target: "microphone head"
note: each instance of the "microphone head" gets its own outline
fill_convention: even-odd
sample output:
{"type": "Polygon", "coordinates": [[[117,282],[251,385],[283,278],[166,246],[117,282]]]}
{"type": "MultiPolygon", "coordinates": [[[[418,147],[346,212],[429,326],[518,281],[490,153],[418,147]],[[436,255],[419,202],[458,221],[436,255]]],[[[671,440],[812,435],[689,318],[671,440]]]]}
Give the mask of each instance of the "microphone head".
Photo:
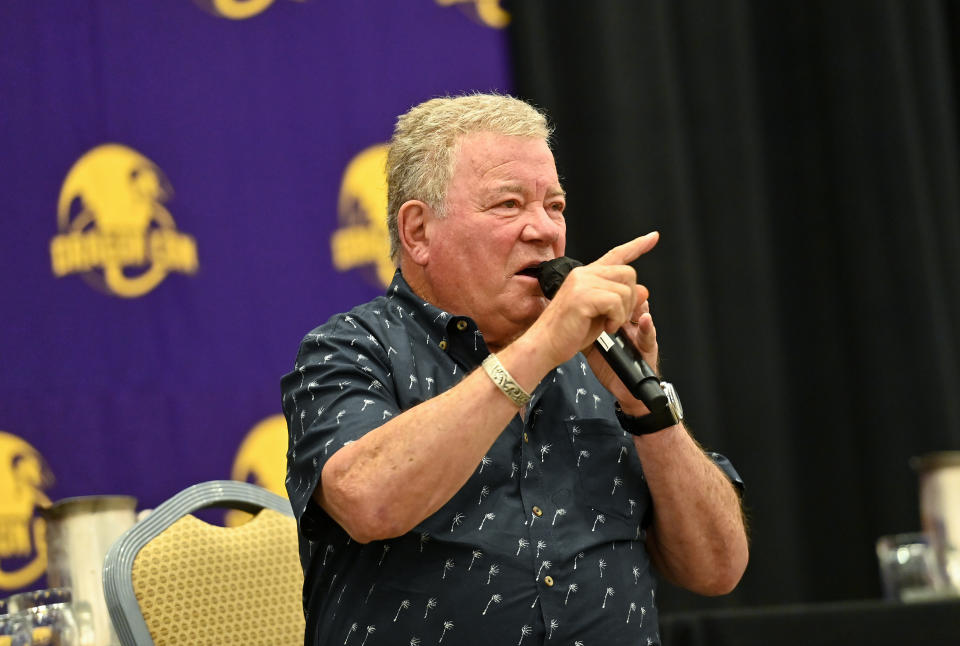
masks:
{"type": "Polygon", "coordinates": [[[566,277],[572,269],[583,265],[583,263],[575,259],[565,256],[542,262],[536,270],[538,280],[542,291],[547,299],[552,299],[566,277]]]}

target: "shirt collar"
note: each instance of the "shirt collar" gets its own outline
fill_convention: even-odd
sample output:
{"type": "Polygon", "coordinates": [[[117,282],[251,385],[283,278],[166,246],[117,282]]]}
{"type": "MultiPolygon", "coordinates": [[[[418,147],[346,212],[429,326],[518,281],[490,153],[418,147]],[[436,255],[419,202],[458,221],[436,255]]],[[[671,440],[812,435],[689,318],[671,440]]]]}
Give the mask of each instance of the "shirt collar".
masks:
{"type": "Polygon", "coordinates": [[[465,368],[473,369],[490,353],[475,322],[468,316],[454,315],[421,298],[412,289],[398,268],[387,292],[387,298],[399,301],[399,306],[415,314],[414,318],[429,336],[438,340],[438,346],[465,368]]]}

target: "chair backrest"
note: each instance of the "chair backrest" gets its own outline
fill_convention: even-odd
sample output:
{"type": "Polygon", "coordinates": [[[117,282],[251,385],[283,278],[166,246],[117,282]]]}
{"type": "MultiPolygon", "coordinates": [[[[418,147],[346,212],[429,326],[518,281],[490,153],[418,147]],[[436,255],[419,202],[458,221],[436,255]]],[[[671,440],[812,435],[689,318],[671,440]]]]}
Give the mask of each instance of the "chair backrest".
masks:
{"type": "Polygon", "coordinates": [[[301,597],[303,578],[298,552],[296,524],[288,501],[256,485],[233,481],[211,481],[194,485],[173,496],[116,540],[106,556],[103,569],[104,595],[115,630],[122,646],[194,646],[232,644],[303,644],[304,629],[301,597]],[[191,515],[196,510],[213,507],[233,508],[256,514],[249,522],[233,528],[211,525],[191,515]]]}

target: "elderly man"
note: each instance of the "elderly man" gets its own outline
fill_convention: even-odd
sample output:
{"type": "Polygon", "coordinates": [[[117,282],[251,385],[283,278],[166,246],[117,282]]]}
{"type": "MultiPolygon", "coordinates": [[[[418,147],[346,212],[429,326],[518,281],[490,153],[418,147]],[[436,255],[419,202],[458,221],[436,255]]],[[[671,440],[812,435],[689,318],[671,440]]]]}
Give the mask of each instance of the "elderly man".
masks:
{"type": "Polygon", "coordinates": [[[654,573],[701,594],[724,594],[736,586],[746,566],[748,549],[733,468],[723,458],[707,456],[680,423],[652,421],[591,345],[599,334],[623,328],[650,365],[657,365],[657,341],[646,292],[628,263],[653,248],[659,236],[653,232],[615,248],[594,263],[573,270],[550,302],[529,269],[565,253],[565,197],[548,143],[549,130],[544,116],[522,101],[503,96],[473,95],[427,101],[398,118],[388,157],[389,225],[397,273],[386,295],[333,318],[304,337],[293,371],[282,380],[283,404],[290,430],[287,488],[299,524],[305,581],[306,644],[403,645],[659,644],[654,573]]]}

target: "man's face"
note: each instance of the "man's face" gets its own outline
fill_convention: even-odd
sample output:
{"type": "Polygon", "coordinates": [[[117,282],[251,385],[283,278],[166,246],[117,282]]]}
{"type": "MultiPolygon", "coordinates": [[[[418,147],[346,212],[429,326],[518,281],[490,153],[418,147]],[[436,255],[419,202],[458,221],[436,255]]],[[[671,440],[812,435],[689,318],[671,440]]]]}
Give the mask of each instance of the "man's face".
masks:
{"type": "Polygon", "coordinates": [[[434,304],[455,314],[467,315],[475,319],[489,346],[499,348],[513,340],[535,321],[547,304],[535,277],[518,273],[544,261],[564,254],[565,245],[564,194],[559,182],[553,156],[545,141],[536,138],[508,136],[490,133],[473,133],[463,137],[447,192],[446,217],[428,219],[429,259],[424,268],[430,294],[425,294],[434,304]]]}

